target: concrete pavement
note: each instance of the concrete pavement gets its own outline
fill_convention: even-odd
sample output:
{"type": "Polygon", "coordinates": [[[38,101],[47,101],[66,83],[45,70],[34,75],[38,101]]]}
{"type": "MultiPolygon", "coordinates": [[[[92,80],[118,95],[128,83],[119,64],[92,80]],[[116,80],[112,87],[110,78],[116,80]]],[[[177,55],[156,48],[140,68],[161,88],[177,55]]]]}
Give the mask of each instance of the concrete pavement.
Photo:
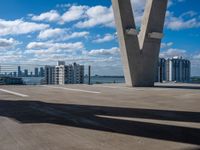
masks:
{"type": "Polygon", "coordinates": [[[131,88],[121,84],[108,85],[104,84],[102,85],[75,85],[53,86],[0,86],[0,150],[7,150],[71,150],[131,150],[160,149],[174,150],[200,149],[200,86],[187,84],[158,84],[153,88],[131,88]]]}

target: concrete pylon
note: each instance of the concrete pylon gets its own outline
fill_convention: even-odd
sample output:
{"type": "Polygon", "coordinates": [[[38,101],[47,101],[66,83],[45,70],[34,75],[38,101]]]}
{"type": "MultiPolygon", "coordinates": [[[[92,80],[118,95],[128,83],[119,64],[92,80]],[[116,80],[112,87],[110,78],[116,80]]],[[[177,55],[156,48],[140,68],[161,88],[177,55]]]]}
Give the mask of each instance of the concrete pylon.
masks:
{"type": "Polygon", "coordinates": [[[115,19],[118,35],[120,46],[121,55],[124,67],[125,80],[127,85],[135,87],[147,87],[154,86],[155,77],[156,73],[157,62],[158,62],[161,40],[163,36],[163,31],[164,23],[168,0],[147,0],[145,10],[141,27],[141,31],[139,33],[137,32],[133,14],[133,12],[130,0],[112,0],[113,7],[115,19]]]}

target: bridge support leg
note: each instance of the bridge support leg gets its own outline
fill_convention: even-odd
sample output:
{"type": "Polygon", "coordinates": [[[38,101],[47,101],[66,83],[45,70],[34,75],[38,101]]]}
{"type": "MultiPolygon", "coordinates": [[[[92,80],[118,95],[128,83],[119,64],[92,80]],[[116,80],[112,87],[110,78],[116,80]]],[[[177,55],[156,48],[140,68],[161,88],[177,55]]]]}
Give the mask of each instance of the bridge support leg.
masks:
{"type": "Polygon", "coordinates": [[[156,69],[159,55],[161,40],[163,36],[163,29],[168,0],[147,0],[145,10],[141,27],[141,30],[138,34],[137,32],[132,9],[130,0],[112,0],[113,7],[115,19],[118,35],[120,46],[121,55],[124,67],[125,80],[127,85],[135,87],[147,87],[154,86],[154,84],[156,73],[156,69]]]}

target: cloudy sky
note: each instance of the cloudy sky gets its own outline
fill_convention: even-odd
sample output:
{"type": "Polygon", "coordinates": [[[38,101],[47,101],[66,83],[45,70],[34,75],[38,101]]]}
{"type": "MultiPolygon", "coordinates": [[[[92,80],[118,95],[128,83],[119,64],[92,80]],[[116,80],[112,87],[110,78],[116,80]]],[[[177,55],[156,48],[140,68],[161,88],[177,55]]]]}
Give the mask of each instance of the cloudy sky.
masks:
{"type": "MultiPolygon", "coordinates": [[[[0,64],[55,64],[57,60],[64,60],[68,63],[72,63],[75,61],[82,64],[93,66],[93,73],[103,75],[123,75],[122,66],[120,58],[115,26],[112,8],[110,0],[1,0],[0,11],[0,64]]],[[[192,75],[200,75],[200,0],[170,0],[167,13],[165,25],[165,36],[162,42],[160,57],[165,57],[182,56],[191,60],[192,64],[192,75]]],[[[134,9],[134,14],[137,25],[139,28],[146,0],[132,0],[132,4],[134,9]]]]}

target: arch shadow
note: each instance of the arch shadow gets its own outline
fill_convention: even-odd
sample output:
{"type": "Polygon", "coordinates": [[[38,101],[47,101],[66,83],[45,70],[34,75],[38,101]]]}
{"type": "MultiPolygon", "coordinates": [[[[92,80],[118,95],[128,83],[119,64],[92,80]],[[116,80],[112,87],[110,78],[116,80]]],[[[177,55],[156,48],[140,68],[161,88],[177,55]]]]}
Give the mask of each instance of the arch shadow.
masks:
{"type": "Polygon", "coordinates": [[[0,100],[0,116],[10,118],[24,124],[42,123],[57,124],[57,125],[70,126],[89,129],[94,130],[110,132],[135,136],[151,138],[190,144],[200,145],[200,128],[185,127],[172,125],[166,125],[162,124],[131,120],[127,119],[122,119],[119,117],[126,117],[134,119],[134,118],[149,119],[187,122],[200,123],[200,112],[173,111],[165,110],[144,109],[140,108],[123,108],[117,107],[95,106],[88,105],[66,104],[47,103],[39,101],[22,101],[0,100]],[[110,116],[108,118],[102,116],[110,116]]]}

